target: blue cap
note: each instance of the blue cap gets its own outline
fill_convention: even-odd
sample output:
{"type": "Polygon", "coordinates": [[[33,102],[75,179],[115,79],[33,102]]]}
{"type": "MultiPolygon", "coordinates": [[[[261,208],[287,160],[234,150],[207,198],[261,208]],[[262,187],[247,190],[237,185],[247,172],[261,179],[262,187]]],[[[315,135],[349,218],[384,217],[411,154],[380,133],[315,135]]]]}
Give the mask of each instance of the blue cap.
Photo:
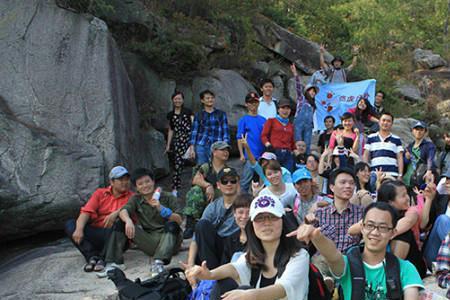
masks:
{"type": "Polygon", "coordinates": [[[423,122],[421,121],[417,121],[413,126],[412,128],[415,129],[413,128],[418,128],[418,127],[422,128],[427,129],[427,125],[423,122]]]}
{"type": "Polygon", "coordinates": [[[310,173],[306,168],[302,167],[301,167],[293,173],[292,177],[293,181],[293,183],[296,183],[301,180],[307,179],[312,180],[312,177],[310,173]]]}
{"type": "Polygon", "coordinates": [[[109,178],[110,180],[117,179],[126,175],[129,175],[129,173],[127,169],[122,166],[117,166],[113,168],[112,168],[109,174],[109,178]]]}

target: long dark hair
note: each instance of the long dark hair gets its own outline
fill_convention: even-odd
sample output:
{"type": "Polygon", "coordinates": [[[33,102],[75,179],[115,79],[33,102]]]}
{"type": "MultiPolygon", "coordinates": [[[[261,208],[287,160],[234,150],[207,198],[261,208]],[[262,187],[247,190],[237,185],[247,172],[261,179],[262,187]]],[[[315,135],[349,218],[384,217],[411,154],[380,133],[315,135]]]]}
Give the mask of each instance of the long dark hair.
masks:
{"type": "Polygon", "coordinates": [[[355,114],[355,119],[364,123],[370,121],[369,119],[369,115],[376,115],[375,111],[373,107],[367,99],[363,98],[362,98],[357,102],[355,114]],[[364,101],[366,105],[366,109],[365,110],[361,110],[358,106],[358,105],[360,101],[364,101]]]}
{"type": "MultiPolygon", "coordinates": [[[[385,202],[389,204],[391,204],[391,202],[394,202],[397,195],[397,188],[404,187],[405,187],[408,192],[408,190],[407,186],[401,181],[395,180],[390,180],[381,184],[380,188],[378,189],[377,196],[377,201],[380,202],[385,202]]],[[[398,211],[399,215],[402,216],[404,212],[398,211]]]]}
{"type": "Polygon", "coordinates": [[[368,182],[362,187],[360,185],[359,179],[357,176],[358,172],[362,171],[367,168],[370,172],[370,166],[365,162],[358,162],[354,167],[354,174],[355,174],[357,178],[356,182],[357,190],[361,190],[359,189],[363,188],[368,191],[371,191],[369,182],[368,182]]]}
{"type": "Polygon", "coordinates": [[[307,90],[305,90],[304,94],[305,98],[315,111],[316,107],[315,100],[315,97],[311,97],[309,93],[308,94],[309,89],[315,89],[316,93],[317,91],[317,90],[314,86],[310,86],[307,90]]]}
{"type": "MultiPolygon", "coordinates": [[[[279,244],[274,257],[274,265],[278,268],[286,266],[292,256],[294,256],[304,245],[295,238],[289,238],[285,236],[293,229],[288,224],[287,217],[283,215],[282,219],[283,225],[279,244]]],[[[248,222],[245,228],[245,231],[247,236],[246,259],[248,264],[253,268],[257,268],[266,271],[267,267],[265,263],[266,254],[260,239],[256,235],[253,226],[253,222],[248,222]]]]}

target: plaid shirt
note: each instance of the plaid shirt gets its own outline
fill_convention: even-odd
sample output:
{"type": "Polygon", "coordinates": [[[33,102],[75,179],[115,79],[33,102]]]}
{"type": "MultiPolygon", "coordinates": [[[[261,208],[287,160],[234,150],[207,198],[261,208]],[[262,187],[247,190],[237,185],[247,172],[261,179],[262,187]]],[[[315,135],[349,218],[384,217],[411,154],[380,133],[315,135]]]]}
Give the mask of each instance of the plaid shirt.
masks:
{"type": "Polygon", "coordinates": [[[436,271],[438,283],[440,287],[445,288],[450,287],[450,272],[449,274],[450,268],[450,235],[449,233],[443,241],[437,255],[436,264],[436,271]]]}
{"type": "Polygon", "coordinates": [[[348,203],[348,206],[340,214],[333,203],[325,207],[317,209],[315,215],[321,229],[321,232],[335,243],[337,248],[341,253],[345,253],[346,250],[355,245],[359,244],[360,240],[360,236],[352,236],[347,233],[350,226],[360,221],[363,215],[363,208],[354,204],[348,203]]]}
{"type": "Polygon", "coordinates": [[[195,114],[194,119],[190,142],[191,145],[209,145],[217,141],[224,141],[230,144],[230,139],[228,127],[228,123],[226,113],[218,109],[213,109],[215,110],[209,113],[203,110],[195,114]]]}

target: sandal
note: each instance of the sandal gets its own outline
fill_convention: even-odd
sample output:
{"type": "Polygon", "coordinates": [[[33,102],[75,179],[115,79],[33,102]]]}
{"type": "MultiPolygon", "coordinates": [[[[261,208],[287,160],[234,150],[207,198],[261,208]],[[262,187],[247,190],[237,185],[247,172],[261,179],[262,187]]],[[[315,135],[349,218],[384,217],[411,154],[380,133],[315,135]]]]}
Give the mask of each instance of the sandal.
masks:
{"type": "Polygon", "coordinates": [[[98,259],[97,257],[91,257],[88,262],[84,265],[83,270],[86,272],[90,272],[94,271],[94,269],[97,263],[98,259]]]}
{"type": "Polygon", "coordinates": [[[104,270],[106,264],[104,260],[103,259],[99,259],[96,263],[94,269],[95,272],[100,272],[104,270]]]}

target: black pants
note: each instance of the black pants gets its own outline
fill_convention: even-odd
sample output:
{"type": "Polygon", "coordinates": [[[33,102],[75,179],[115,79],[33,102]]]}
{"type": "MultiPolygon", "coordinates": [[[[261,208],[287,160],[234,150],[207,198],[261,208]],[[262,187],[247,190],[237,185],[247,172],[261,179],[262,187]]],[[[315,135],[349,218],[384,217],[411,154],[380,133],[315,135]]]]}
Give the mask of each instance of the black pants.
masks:
{"type": "Polygon", "coordinates": [[[100,228],[91,226],[87,224],[84,229],[84,236],[80,244],[77,244],[73,241],[72,236],[76,228],[76,220],[71,219],[66,222],[65,227],[65,231],[67,235],[74,245],[82,254],[88,262],[91,257],[98,257],[102,258],[101,255],[104,247],[110,236],[113,229],[111,228],[100,228]]]}
{"type": "Polygon", "coordinates": [[[210,221],[201,219],[197,223],[195,227],[195,238],[198,248],[198,253],[196,259],[196,264],[201,265],[202,261],[206,261],[209,269],[213,269],[221,265],[221,261],[223,253],[223,245],[222,238],[217,233],[216,229],[210,221]]]}

